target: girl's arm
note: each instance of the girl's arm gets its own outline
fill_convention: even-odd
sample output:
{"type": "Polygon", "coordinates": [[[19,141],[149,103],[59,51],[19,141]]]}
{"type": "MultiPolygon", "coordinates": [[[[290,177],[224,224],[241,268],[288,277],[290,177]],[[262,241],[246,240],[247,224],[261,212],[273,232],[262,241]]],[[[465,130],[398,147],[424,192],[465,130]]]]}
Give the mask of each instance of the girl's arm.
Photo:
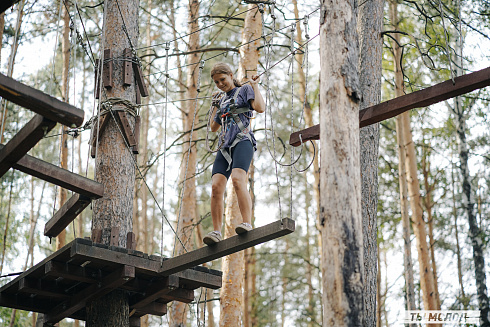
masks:
{"type": "Polygon", "coordinates": [[[212,133],[218,131],[221,125],[217,123],[214,119],[214,118],[216,115],[217,107],[215,106],[213,106],[213,110],[211,115],[210,118],[212,119],[210,125],[212,133]]]}
{"type": "Polygon", "coordinates": [[[255,99],[251,101],[250,99],[252,108],[259,113],[263,113],[265,110],[265,102],[260,92],[258,84],[259,80],[259,76],[255,75],[254,77],[253,75],[251,80],[250,78],[250,84],[252,87],[255,95],[255,99]]]}

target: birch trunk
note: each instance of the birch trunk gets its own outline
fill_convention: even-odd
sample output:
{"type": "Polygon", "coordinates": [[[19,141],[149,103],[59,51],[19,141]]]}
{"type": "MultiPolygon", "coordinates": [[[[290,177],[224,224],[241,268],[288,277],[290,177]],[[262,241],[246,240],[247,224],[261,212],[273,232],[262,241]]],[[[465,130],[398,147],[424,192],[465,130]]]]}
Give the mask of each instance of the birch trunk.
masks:
{"type": "MultiPolygon", "coordinates": [[[[377,213],[378,179],[379,124],[374,124],[360,129],[360,143],[361,195],[362,220],[363,230],[364,258],[364,326],[376,327],[376,309],[377,255],[377,213]]],[[[359,110],[379,103],[381,99],[381,78],[383,39],[381,34],[383,27],[383,14],[384,0],[372,0],[359,7],[358,19],[359,47],[360,82],[362,95],[359,110]]]]}
{"type": "MultiPolygon", "coordinates": [[[[127,148],[122,135],[112,116],[109,116],[110,120],[99,141],[98,156],[96,160],[96,180],[104,185],[105,191],[104,197],[96,201],[93,206],[94,216],[92,224],[94,229],[102,229],[102,243],[110,245],[111,228],[119,228],[118,246],[125,247],[127,233],[132,231],[133,195],[134,195],[135,175],[134,158],[132,152],[127,148]]],[[[117,0],[106,0],[104,4],[105,17],[103,31],[105,48],[111,48],[113,58],[121,57],[125,48],[130,48],[130,44],[137,48],[139,35],[138,24],[139,1],[117,0]],[[130,37],[129,41],[125,31],[128,33],[130,37]],[[124,31],[121,26],[126,26],[124,31]]],[[[115,291],[92,302],[87,308],[87,327],[98,326],[114,326],[129,327],[129,306],[127,293],[120,291],[115,291]]],[[[107,97],[118,97],[135,103],[135,85],[123,87],[122,61],[114,60],[113,65],[113,87],[106,90],[107,97]]],[[[128,115],[129,124],[134,128],[134,117],[128,115]]],[[[104,101],[105,92],[101,92],[101,100],[104,101]]]]}
{"type": "MultiPolygon", "coordinates": [[[[409,215],[408,189],[405,164],[406,150],[404,144],[406,143],[403,137],[403,125],[401,121],[402,116],[398,115],[395,119],[399,161],[398,164],[399,179],[400,201],[401,213],[403,230],[404,248],[404,270],[407,298],[407,310],[415,310],[415,298],[414,289],[415,291],[411,245],[410,220],[409,215]]],[[[395,98],[405,94],[403,75],[401,64],[402,56],[401,48],[397,45],[400,44],[400,35],[396,32],[393,36],[396,42],[392,42],[394,57],[395,79],[395,98]]],[[[390,1],[390,19],[394,30],[398,30],[398,22],[397,1],[390,1]]]]}
{"type": "MultiPolygon", "coordinates": [[[[469,238],[472,244],[475,275],[478,303],[481,316],[479,324],[483,327],[490,327],[490,313],[489,300],[487,291],[485,265],[485,260],[483,250],[483,235],[474,212],[473,192],[470,180],[470,174],[468,164],[468,158],[469,154],[466,136],[466,115],[470,108],[464,108],[462,102],[461,97],[456,97],[454,101],[454,108],[452,109],[456,122],[456,128],[458,144],[460,166],[460,171],[462,182],[462,188],[464,203],[464,209],[467,215],[469,227],[469,238]]],[[[463,74],[463,64],[462,60],[463,50],[463,43],[462,36],[459,36],[456,47],[456,51],[459,56],[457,60],[456,73],[459,76],[463,74]]]]}
{"type": "Polygon", "coordinates": [[[363,273],[364,266],[363,257],[363,236],[361,206],[361,194],[359,126],[358,112],[359,108],[360,92],[358,72],[358,53],[356,29],[356,2],[352,0],[339,2],[327,0],[322,0],[320,18],[320,123],[321,127],[320,140],[321,165],[320,182],[321,197],[320,217],[322,246],[323,326],[363,326],[363,273]]]}
{"type": "MultiPolygon", "coordinates": [[[[197,149],[195,144],[189,145],[190,138],[195,141],[197,137],[197,132],[193,131],[184,136],[183,149],[184,154],[180,172],[180,180],[184,189],[182,196],[179,222],[178,235],[188,251],[192,245],[189,241],[192,236],[192,227],[197,216],[196,187],[195,175],[196,171],[197,149]]],[[[200,3],[196,0],[189,0],[189,33],[195,33],[190,35],[189,40],[188,51],[194,51],[200,49],[199,40],[199,27],[198,20],[200,3]]],[[[188,55],[188,63],[193,65],[188,66],[187,77],[187,85],[186,98],[196,98],[198,93],[197,88],[199,69],[198,65],[192,64],[200,61],[200,58],[198,53],[188,55]]],[[[170,314],[171,327],[175,327],[181,324],[185,325],[187,318],[187,304],[179,302],[174,302],[170,314]]],[[[186,101],[183,116],[183,123],[184,131],[191,131],[194,117],[197,107],[194,101],[186,101]]],[[[179,241],[176,241],[174,255],[176,256],[184,253],[184,249],[179,241]]]]}
{"type": "MultiPolygon", "coordinates": [[[[244,303],[243,295],[245,259],[243,250],[223,258],[223,286],[220,293],[221,300],[220,303],[221,308],[220,315],[220,326],[240,326],[242,323],[242,317],[241,313],[244,303]]],[[[257,68],[259,55],[258,48],[260,43],[260,39],[250,43],[250,40],[259,38],[261,34],[261,15],[256,5],[249,4],[246,16],[242,33],[242,43],[247,45],[240,47],[240,62],[237,77],[239,81],[257,74],[257,68]]],[[[236,234],[234,228],[243,221],[239,209],[237,197],[231,182],[227,186],[226,208],[225,215],[225,239],[236,234]]]]}

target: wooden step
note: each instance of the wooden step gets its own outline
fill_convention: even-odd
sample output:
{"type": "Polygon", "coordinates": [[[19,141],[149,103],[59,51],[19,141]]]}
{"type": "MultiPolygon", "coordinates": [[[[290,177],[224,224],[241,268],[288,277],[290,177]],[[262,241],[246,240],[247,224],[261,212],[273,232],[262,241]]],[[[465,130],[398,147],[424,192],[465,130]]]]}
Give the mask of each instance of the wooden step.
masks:
{"type": "Polygon", "coordinates": [[[244,234],[230,237],[219,242],[211,246],[205,246],[202,248],[188,252],[182,255],[165,260],[159,274],[166,276],[183,270],[195,266],[217,259],[222,257],[254,246],[291,233],[295,231],[295,221],[289,218],[284,218],[270,224],[256,228],[244,234]]]}
{"type": "Polygon", "coordinates": [[[40,115],[36,115],[0,150],[0,178],[20,159],[42,139],[49,131],[53,129],[56,124],[56,122],[47,119],[40,115]]]}
{"type": "Polygon", "coordinates": [[[73,106],[65,102],[59,100],[47,94],[19,82],[0,73],[0,96],[14,103],[39,114],[49,119],[70,127],[76,127],[81,126],[84,120],[84,111],[73,106]]]}
{"type": "Polygon", "coordinates": [[[91,199],[86,196],[78,194],[74,194],[56,213],[50,220],[46,223],[44,231],[44,235],[48,237],[56,237],[91,203],[91,199]]]}
{"type": "Polygon", "coordinates": [[[2,0],[0,3],[0,14],[4,12],[9,8],[21,0],[2,0]]]}
{"type": "MultiPolygon", "coordinates": [[[[104,194],[104,189],[103,185],[95,181],[79,175],[28,155],[24,155],[18,162],[11,167],[15,169],[36,177],[74,192],[88,197],[92,199],[96,199],[101,198],[104,194]]],[[[4,145],[0,144],[0,151],[3,149],[4,145]]]]}

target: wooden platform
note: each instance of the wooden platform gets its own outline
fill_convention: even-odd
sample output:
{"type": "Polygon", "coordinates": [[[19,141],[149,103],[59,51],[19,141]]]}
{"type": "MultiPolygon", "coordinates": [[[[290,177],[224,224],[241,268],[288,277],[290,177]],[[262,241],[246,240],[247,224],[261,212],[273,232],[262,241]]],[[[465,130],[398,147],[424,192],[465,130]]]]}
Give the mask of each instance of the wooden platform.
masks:
{"type": "Polygon", "coordinates": [[[66,317],[85,320],[85,308],[87,303],[115,289],[126,290],[130,295],[130,316],[137,317],[147,314],[162,315],[166,314],[167,302],[176,301],[188,303],[194,300],[194,289],[201,287],[216,289],[221,287],[221,272],[203,267],[196,267],[166,276],[161,275],[163,258],[119,247],[110,247],[83,239],[76,239],[41,262],[0,288],[0,306],[44,313],[46,323],[55,323],[66,317]]]}

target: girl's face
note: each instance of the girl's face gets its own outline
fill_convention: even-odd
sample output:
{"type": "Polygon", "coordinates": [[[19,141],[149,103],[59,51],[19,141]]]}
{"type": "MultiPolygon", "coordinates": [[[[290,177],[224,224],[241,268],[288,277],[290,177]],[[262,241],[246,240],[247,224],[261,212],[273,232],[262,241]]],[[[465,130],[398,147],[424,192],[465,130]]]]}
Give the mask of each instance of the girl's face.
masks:
{"type": "Polygon", "coordinates": [[[222,91],[227,92],[231,91],[235,86],[233,82],[233,74],[229,74],[221,73],[220,74],[216,74],[212,76],[213,80],[218,88],[222,91]]]}

